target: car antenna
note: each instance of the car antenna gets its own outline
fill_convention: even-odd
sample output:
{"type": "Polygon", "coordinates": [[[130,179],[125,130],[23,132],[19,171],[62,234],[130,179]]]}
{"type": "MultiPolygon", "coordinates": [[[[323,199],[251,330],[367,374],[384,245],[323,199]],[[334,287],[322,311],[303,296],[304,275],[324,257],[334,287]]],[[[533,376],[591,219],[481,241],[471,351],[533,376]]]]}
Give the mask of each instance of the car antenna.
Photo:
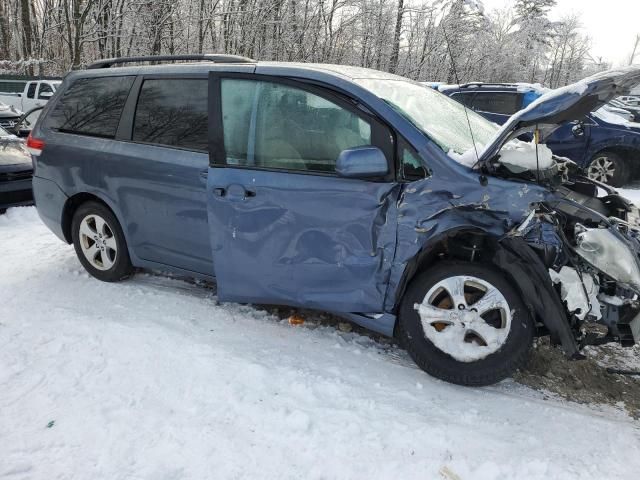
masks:
{"type": "MultiPolygon", "coordinates": [[[[455,62],[450,45],[443,22],[441,25],[442,30],[445,41],[450,58],[453,71],[456,82],[459,86],[461,84],[459,78],[455,62]]],[[[472,128],[469,117],[467,107],[463,101],[462,105],[464,109],[466,120],[469,128],[472,141],[476,157],[476,161],[472,167],[473,170],[480,160],[472,128]]],[[[481,177],[481,183],[483,180],[481,177]]]]}

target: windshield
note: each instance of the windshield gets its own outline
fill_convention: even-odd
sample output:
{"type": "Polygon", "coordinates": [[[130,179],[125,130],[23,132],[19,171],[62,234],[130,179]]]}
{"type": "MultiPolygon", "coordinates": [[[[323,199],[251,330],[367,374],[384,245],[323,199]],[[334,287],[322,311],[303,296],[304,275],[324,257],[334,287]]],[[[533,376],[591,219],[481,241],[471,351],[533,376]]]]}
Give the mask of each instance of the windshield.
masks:
{"type": "MultiPolygon", "coordinates": [[[[354,80],[359,84],[389,104],[425,133],[447,153],[454,152],[461,155],[469,151],[474,147],[463,105],[432,89],[409,81],[385,79],[365,79],[354,80]]],[[[473,130],[473,135],[479,150],[495,136],[499,127],[471,110],[467,110],[469,121],[473,130]]]]}

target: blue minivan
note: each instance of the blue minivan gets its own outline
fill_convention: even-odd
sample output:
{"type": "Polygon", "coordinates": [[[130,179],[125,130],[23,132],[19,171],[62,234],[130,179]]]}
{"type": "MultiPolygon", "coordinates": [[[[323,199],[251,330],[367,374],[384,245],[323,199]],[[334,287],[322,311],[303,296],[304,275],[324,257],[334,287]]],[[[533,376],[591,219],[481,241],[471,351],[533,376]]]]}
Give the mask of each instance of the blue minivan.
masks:
{"type": "Polygon", "coordinates": [[[345,66],[262,62],[230,55],[191,55],[175,57],[121,58],[101,61],[85,70],[71,72],[45,108],[27,143],[35,161],[33,188],[39,216],[60,239],[74,245],[80,262],[97,280],[118,281],[130,276],[137,267],[217,280],[219,301],[301,306],[333,312],[377,332],[396,337],[422,369],[439,378],[464,385],[488,385],[506,377],[524,364],[535,335],[548,335],[574,359],[585,344],[613,341],[632,346],[640,337],[640,271],[637,209],[609,188],[577,175],[569,161],[549,155],[543,139],[552,126],[569,122],[640,81],[640,70],[630,69],[594,76],[561,93],[543,97],[500,128],[442,94],[404,78],[373,70],[345,66]],[[582,335],[584,322],[605,324],[607,334],[596,339],[582,335]],[[540,144],[524,144],[515,137],[534,130],[540,144]],[[138,65],[151,60],[159,65],[138,65]]]}

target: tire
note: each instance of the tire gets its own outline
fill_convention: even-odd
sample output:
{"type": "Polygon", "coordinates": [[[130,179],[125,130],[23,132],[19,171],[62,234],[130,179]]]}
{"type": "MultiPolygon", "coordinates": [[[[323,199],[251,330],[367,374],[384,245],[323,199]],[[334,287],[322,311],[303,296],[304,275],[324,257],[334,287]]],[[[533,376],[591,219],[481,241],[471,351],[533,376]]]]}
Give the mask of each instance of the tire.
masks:
{"type": "Polygon", "coordinates": [[[631,178],[629,166],[625,160],[617,154],[609,151],[602,151],[593,156],[586,169],[586,173],[588,178],[602,182],[615,187],[620,187],[628,183],[631,178]]]}
{"type": "Polygon", "coordinates": [[[466,262],[442,261],[418,275],[411,281],[400,305],[398,329],[398,336],[402,345],[419,367],[432,376],[451,383],[468,386],[481,386],[493,384],[510,376],[526,363],[533,341],[534,325],[519,295],[499,271],[488,265],[466,262]],[[462,297],[465,309],[456,311],[451,304],[454,297],[439,289],[442,284],[456,284],[463,277],[465,293],[462,297]],[[455,323],[448,325],[444,322],[434,322],[433,312],[440,312],[448,319],[457,314],[465,315],[459,325],[455,323]],[[439,307],[424,307],[429,309],[423,316],[417,312],[416,306],[430,301],[426,297],[434,288],[437,293],[429,295],[439,301],[439,307]],[[475,305],[479,308],[489,304],[489,310],[481,317],[472,311],[475,305]],[[482,302],[485,288],[493,293],[482,302]],[[493,335],[501,341],[491,341],[493,335]],[[425,328],[432,329],[428,335],[425,328]]]}
{"type": "Polygon", "coordinates": [[[107,282],[116,282],[124,279],[133,274],[134,269],[131,263],[124,235],[121,226],[111,211],[104,205],[97,202],[89,201],[81,205],[74,214],[72,221],[72,238],[75,250],[79,260],[88,273],[99,280],[107,282]]]}

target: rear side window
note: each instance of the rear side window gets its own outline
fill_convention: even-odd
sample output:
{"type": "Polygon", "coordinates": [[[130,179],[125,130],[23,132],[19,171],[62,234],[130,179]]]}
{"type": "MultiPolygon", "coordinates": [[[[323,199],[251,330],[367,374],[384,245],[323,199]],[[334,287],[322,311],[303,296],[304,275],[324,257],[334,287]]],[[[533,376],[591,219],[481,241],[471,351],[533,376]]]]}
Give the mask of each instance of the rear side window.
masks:
{"type": "Polygon", "coordinates": [[[66,89],[44,124],[49,128],[63,132],[88,135],[114,139],[125,102],[135,77],[131,76],[116,77],[86,78],[79,79],[66,89]]]}
{"type": "Polygon", "coordinates": [[[163,145],[194,150],[208,151],[207,123],[208,119],[208,83],[207,79],[154,79],[144,81],[139,96],[134,124],[133,141],[163,145]]]}
{"type": "Polygon", "coordinates": [[[473,101],[473,108],[479,111],[507,115],[511,116],[512,115],[521,109],[522,101],[522,95],[517,93],[505,92],[478,92],[473,101]]]}

